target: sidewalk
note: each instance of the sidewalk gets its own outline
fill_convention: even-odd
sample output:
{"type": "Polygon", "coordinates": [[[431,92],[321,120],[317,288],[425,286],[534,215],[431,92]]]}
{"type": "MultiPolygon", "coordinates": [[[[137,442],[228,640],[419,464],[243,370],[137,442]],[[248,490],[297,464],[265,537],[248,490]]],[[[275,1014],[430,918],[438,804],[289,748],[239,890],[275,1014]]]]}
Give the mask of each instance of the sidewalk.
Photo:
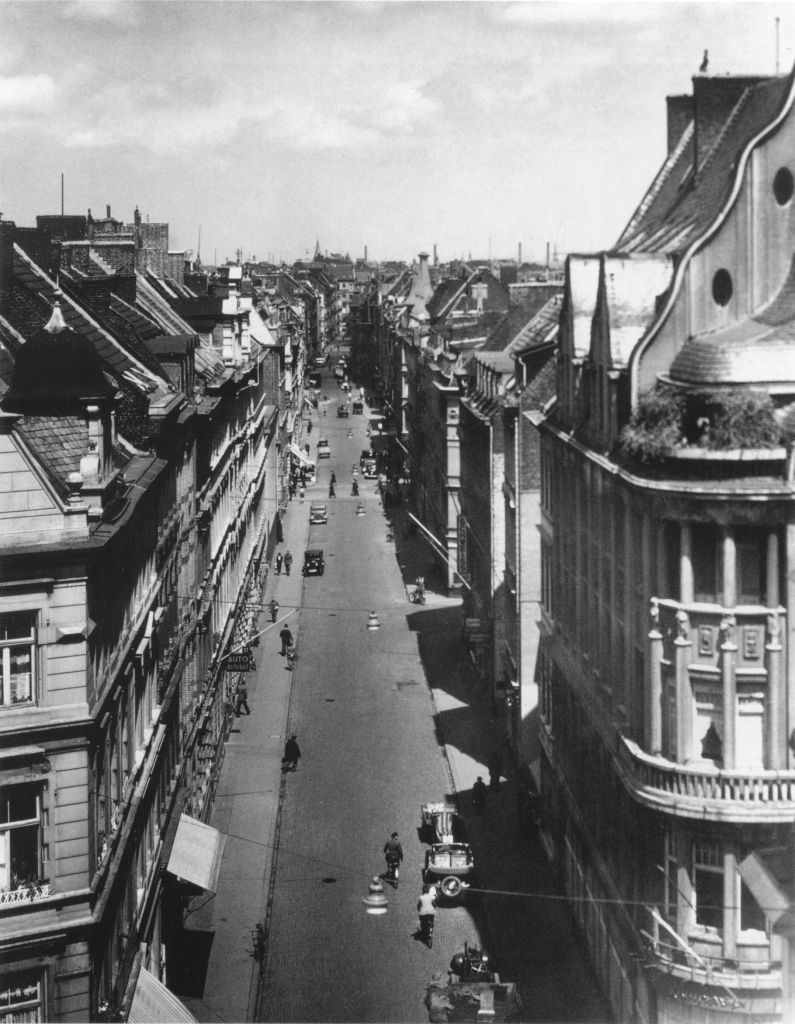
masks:
{"type": "Polygon", "coordinates": [[[277,625],[271,625],[269,612],[261,613],[257,631],[265,630],[254,650],[256,671],[248,674],[247,681],[251,714],[235,718],[229,738],[210,824],[227,836],[217,892],[213,898],[205,894],[193,900],[187,915],[186,929],[203,933],[210,948],[204,980],[197,977],[197,995],[180,997],[197,1021],[216,1022],[253,1020],[260,966],[253,956],[253,929],[265,921],[282,783],[281,760],[288,732],[292,673],[287,669],[278,634],[285,622],[298,640],[302,583],[301,567],[308,527],[308,497],[303,505],[296,498],[289,503],[283,519],[284,541],[277,550],[293,553],[291,576],[277,575],[271,566],[262,600],[263,609],[274,596],[280,604],[277,625]]]}

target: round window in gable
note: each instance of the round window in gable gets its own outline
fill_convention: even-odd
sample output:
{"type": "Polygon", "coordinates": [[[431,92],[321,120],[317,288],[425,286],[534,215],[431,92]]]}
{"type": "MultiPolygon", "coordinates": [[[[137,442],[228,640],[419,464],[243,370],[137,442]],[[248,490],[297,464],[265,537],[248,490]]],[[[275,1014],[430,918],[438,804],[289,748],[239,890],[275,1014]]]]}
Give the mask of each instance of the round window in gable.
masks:
{"type": "Polygon", "coordinates": [[[785,206],[791,199],[795,190],[795,183],[791,171],[786,167],[781,167],[775,176],[773,184],[773,190],[776,200],[780,206],[785,206]]]}
{"type": "Polygon", "coordinates": [[[724,269],[720,269],[715,273],[712,283],[712,293],[714,301],[721,306],[727,305],[731,298],[733,293],[733,285],[731,276],[728,271],[724,269]]]}

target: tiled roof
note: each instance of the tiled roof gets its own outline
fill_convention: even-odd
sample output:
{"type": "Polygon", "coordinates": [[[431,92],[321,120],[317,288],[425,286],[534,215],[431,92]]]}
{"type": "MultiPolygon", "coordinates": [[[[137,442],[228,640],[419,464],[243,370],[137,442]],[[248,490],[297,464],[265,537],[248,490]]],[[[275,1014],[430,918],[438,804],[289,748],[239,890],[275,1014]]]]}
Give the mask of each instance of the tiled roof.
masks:
{"type": "Polygon", "coordinates": [[[18,422],[15,428],[41,464],[48,477],[63,497],[68,493],[66,482],[70,473],[79,471],[81,458],[88,452],[88,427],[84,418],[77,416],[24,416],[18,422]]]}
{"type": "MultiPolygon", "coordinates": [[[[106,331],[67,294],[63,294],[61,300],[62,313],[68,326],[77,333],[89,339],[100,357],[111,371],[120,376],[126,374],[133,377],[139,387],[155,389],[160,382],[151,371],[125,351],[121,344],[106,331]]],[[[28,258],[18,245],[14,245],[14,278],[23,288],[40,297],[52,308],[59,290],[54,282],[28,258]]]]}
{"type": "Polygon", "coordinates": [[[740,157],[746,147],[765,125],[771,123],[782,108],[791,85],[790,78],[779,77],[767,79],[745,89],[717,137],[712,149],[704,157],[694,177],[691,138],[684,136],[677,147],[666,160],[646,196],[614,247],[616,251],[627,252],[645,251],[671,253],[680,252],[712,223],[729,197],[740,157]]]}
{"type": "Polygon", "coordinates": [[[531,409],[540,408],[555,396],[557,388],[557,355],[556,351],[550,351],[542,366],[536,372],[525,388],[522,394],[521,404],[524,409],[531,409]]]}
{"type": "Polygon", "coordinates": [[[557,335],[561,307],[563,298],[561,294],[553,297],[533,316],[529,320],[515,336],[508,347],[507,352],[513,359],[540,346],[554,341],[557,335]]]}
{"type": "Polygon", "coordinates": [[[165,333],[188,334],[193,332],[191,326],[174,311],[166,299],[159,294],[157,290],[144,275],[136,274],[136,306],[147,318],[152,320],[165,333]]]}

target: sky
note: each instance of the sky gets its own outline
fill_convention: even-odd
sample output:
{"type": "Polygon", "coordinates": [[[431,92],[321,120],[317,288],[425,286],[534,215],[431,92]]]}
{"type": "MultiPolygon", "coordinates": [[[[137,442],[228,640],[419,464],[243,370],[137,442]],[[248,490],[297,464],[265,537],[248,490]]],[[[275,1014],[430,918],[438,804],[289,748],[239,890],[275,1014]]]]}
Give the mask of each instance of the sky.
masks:
{"type": "Polygon", "coordinates": [[[795,5],[789,3],[517,2],[337,2],[183,0],[0,0],[0,209],[4,218],[31,227],[37,214],[61,213],[61,175],[64,183],[64,212],[112,216],[129,223],[137,205],[144,219],[170,223],[170,248],[198,251],[206,264],[242,257],[292,262],[320,250],[376,260],[410,260],[436,246],[437,258],[512,258],[544,260],[548,244],[553,255],[609,248],[619,236],[666,155],[666,95],[689,93],[706,48],[710,74],[770,74],[791,72],[795,61],[795,5]]]}

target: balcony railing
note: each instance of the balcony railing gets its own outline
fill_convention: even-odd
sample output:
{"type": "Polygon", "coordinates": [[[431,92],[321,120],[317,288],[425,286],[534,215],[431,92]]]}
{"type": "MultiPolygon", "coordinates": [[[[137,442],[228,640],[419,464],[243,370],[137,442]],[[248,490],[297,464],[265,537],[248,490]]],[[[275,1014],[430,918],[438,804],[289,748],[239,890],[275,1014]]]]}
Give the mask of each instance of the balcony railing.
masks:
{"type": "Polygon", "coordinates": [[[20,904],[25,904],[46,898],[50,896],[51,892],[49,883],[27,885],[0,892],[0,906],[20,904]]]}
{"type": "Polygon", "coordinates": [[[693,800],[693,812],[699,816],[706,811],[705,801],[725,805],[725,813],[732,814],[727,804],[732,803],[762,818],[791,819],[795,809],[795,770],[724,770],[703,765],[694,766],[682,765],[645,753],[632,740],[620,736],[619,759],[637,794],[647,802],[656,804],[676,802],[678,813],[685,813],[688,800],[693,800]]]}

